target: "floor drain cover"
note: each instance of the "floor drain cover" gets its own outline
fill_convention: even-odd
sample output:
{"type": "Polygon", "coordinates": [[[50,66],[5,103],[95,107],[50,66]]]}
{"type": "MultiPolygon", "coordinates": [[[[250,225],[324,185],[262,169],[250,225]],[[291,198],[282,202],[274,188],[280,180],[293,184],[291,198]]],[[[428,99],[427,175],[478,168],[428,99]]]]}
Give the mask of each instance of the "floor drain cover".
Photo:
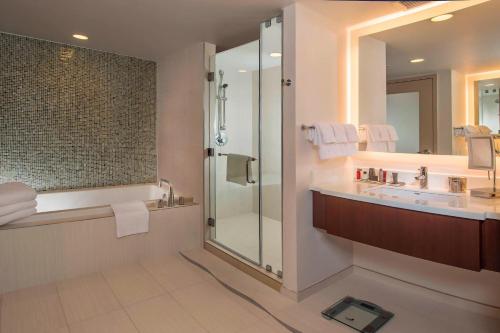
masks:
{"type": "Polygon", "coordinates": [[[394,314],[383,309],[379,306],[363,300],[359,300],[348,296],[321,312],[323,317],[329,320],[333,319],[342,323],[363,333],[373,333],[377,331],[394,316],[394,314]]]}

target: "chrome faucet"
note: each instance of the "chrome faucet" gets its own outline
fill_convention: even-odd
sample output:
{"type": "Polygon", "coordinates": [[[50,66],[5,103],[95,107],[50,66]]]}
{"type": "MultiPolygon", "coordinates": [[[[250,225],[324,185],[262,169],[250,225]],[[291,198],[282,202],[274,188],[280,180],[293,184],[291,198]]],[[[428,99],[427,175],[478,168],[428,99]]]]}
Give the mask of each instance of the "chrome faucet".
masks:
{"type": "Polygon", "coordinates": [[[418,176],[415,177],[415,179],[419,181],[419,185],[421,189],[426,189],[428,186],[428,168],[424,166],[423,166],[418,169],[419,173],[418,176]]]}
{"type": "Polygon", "coordinates": [[[168,195],[168,199],[166,193],[163,194],[162,198],[158,200],[158,208],[171,207],[175,206],[175,202],[174,191],[172,183],[168,180],[164,179],[160,179],[158,185],[158,186],[161,190],[163,183],[164,183],[168,184],[169,188],[168,195]]]}

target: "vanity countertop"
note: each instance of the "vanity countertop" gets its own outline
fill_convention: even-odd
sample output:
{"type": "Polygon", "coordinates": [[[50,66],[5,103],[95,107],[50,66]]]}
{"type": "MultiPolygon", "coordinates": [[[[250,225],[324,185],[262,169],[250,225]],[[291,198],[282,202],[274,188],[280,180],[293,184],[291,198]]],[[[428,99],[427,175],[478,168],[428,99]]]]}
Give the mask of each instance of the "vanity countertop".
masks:
{"type": "Polygon", "coordinates": [[[471,197],[469,193],[459,194],[449,193],[442,190],[421,190],[414,186],[394,187],[395,192],[402,190],[413,192],[419,192],[431,195],[430,199],[425,197],[421,198],[413,196],[400,196],[392,194],[384,193],[383,188],[387,188],[387,185],[383,185],[361,182],[350,181],[341,183],[331,183],[311,185],[310,189],[319,193],[332,196],[392,207],[436,214],[445,215],[477,220],[493,219],[500,220],[500,199],[486,199],[471,197]],[[433,199],[433,196],[440,200],[433,199]]]}

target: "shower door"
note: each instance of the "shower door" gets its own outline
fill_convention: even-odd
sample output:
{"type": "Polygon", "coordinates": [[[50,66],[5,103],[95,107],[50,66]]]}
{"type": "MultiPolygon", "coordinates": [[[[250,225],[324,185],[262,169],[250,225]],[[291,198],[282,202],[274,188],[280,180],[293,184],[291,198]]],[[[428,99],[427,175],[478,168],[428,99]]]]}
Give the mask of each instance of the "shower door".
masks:
{"type": "Polygon", "coordinates": [[[210,85],[211,100],[210,117],[210,147],[214,150],[210,160],[210,201],[211,207],[210,218],[210,240],[260,266],[261,260],[260,201],[260,150],[259,139],[260,135],[259,112],[259,40],[250,43],[216,54],[211,62],[212,81],[210,85]]]}
{"type": "Polygon", "coordinates": [[[261,39],[216,54],[211,60],[210,104],[207,130],[208,134],[209,162],[208,236],[210,241],[239,256],[281,276],[282,229],[281,220],[282,131],[281,44],[281,18],[274,18],[261,24],[261,39]]]}

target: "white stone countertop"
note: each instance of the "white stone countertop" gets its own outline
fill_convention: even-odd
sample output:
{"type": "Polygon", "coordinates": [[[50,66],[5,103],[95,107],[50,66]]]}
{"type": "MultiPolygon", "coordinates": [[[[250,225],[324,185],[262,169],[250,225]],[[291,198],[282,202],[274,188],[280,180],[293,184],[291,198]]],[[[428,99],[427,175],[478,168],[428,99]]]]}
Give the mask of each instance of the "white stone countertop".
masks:
{"type": "Polygon", "coordinates": [[[436,189],[422,190],[414,186],[407,185],[399,187],[362,182],[349,181],[342,183],[330,183],[311,185],[310,190],[319,192],[323,194],[342,198],[404,209],[477,220],[494,219],[500,220],[500,199],[487,199],[471,197],[469,192],[460,194],[450,193],[444,190],[436,189]]]}

